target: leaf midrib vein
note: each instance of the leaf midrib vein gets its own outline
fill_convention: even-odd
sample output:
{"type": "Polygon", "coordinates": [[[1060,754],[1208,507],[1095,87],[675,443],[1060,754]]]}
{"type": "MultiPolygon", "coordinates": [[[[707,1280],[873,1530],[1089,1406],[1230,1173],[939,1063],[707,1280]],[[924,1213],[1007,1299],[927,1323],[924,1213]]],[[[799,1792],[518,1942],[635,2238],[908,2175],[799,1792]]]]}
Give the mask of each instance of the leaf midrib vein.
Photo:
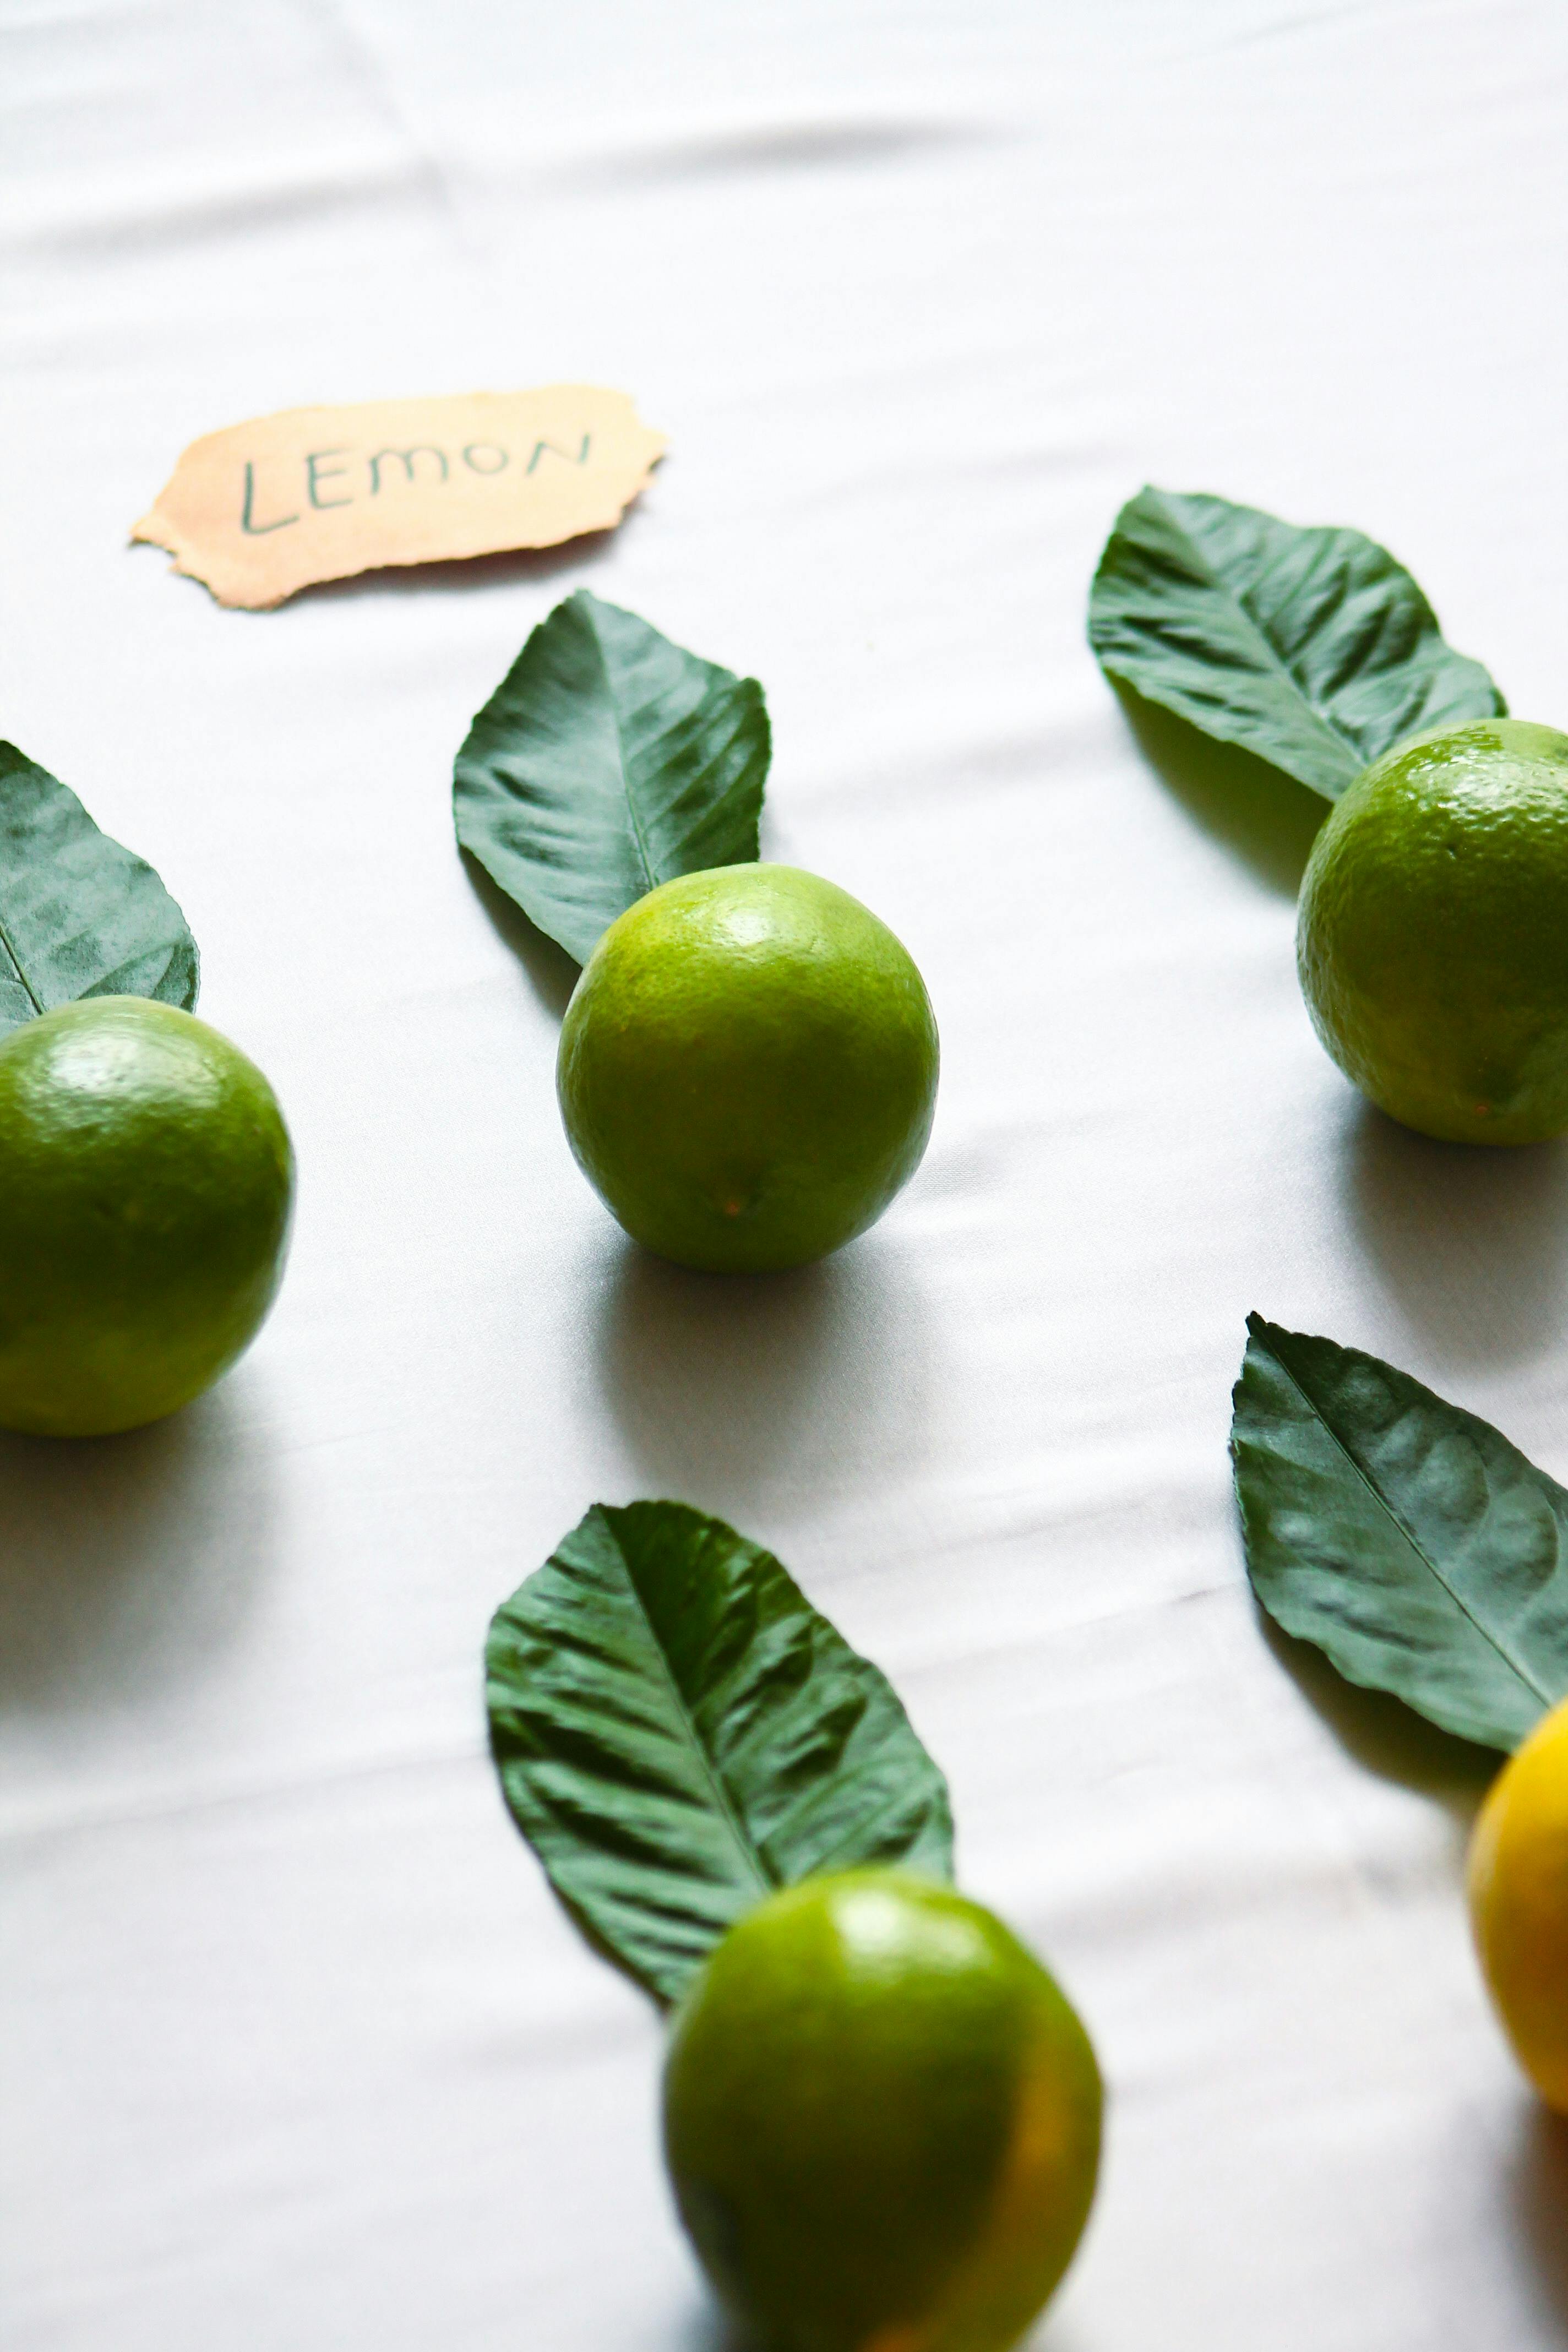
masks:
{"type": "Polygon", "coordinates": [[[1208,585],[1230,602],[1266,654],[1268,661],[1295,691],[1318,726],[1360,766],[1363,764],[1361,750],[1351,738],[1345,735],[1320,708],[1235,589],[1214,570],[1199,541],[1184,522],[1178,527],[1185,542],[1192,550],[1208,585]]]}
{"type": "Polygon", "coordinates": [[[1415,1555],[1464,1618],[1522,1684],[1547,1706],[1553,1703],[1551,1696],[1489,1630],[1442,1572],[1394,1506],[1382,1492],[1314,1401],[1278,1348],[1268,1349],[1311,1414],[1326,1433],[1373,1500],[1393,1522],[1415,1555]]]}
{"type": "Polygon", "coordinates": [[[19,982],[34,1009],[35,1014],[42,1016],[45,1007],[33,988],[16,949],[4,917],[0,917],[0,941],[19,982]]]}
{"type": "Polygon", "coordinates": [[[688,1734],[719,1811],[763,1892],[771,1893],[776,1882],[768,1876],[700,1735],[695,1721],[671,1670],[654,1622],[633,1577],[625,1549],[617,1538],[616,1550],[623,1566],[627,1586],[646,1628],[678,1718],[688,1734]]]}
{"type": "Polygon", "coordinates": [[[606,651],[597,627],[593,625],[593,636],[616,740],[616,749],[631,834],[645,883],[645,893],[656,887],[656,877],[632,787],[632,770],[622,729],[620,712],[606,651]]]}

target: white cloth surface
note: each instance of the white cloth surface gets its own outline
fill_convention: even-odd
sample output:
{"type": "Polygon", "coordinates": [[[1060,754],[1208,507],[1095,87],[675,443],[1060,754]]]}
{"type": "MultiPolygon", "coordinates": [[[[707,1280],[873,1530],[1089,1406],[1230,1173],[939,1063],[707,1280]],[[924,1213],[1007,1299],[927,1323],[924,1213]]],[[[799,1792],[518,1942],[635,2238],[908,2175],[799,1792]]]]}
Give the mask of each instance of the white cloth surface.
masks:
{"type": "Polygon", "coordinates": [[[1539,2352],[1568,2343],[1568,2145],[1513,2074],[1470,1959],[1460,1885],[1474,1761],[1268,1643],[1247,1599],[1225,1448],[1247,1309],[1387,1354],[1568,1475],[1568,1160],[1434,1147],[1365,1112],[1313,1042],[1293,977],[1293,891],[1317,806],[1286,784],[1152,765],[1085,647],[1086,587],[1117,506],[1147,478],[1368,530],[1399,552],[1524,716],[1561,721],[1567,13],[1550,0],[0,0],[0,726],[161,870],[204,950],[203,1010],[272,1076],[301,1164],[298,1240],[279,1307],[242,1367],[176,1422],[95,1445],[0,1441],[0,2342],[15,2352],[710,2352],[721,2340],[669,2209],[656,2150],[657,2020],[574,1937],[501,1809],[485,1749],[479,1664],[488,1614],[593,1500],[679,1495],[772,1545],[845,1633],[890,1673],[954,1790],[963,1878],[1049,1958],[1096,2034],[1112,2094],[1100,2204],[1040,2352],[1539,2352]],[[871,903],[921,963],[943,1032],[942,1097],[926,1166],[876,1233],[819,1269],[763,1282],[701,1280],[637,1255],[572,1167],[553,1108],[552,1053],[570,968],[501,936],[453,849],[452,755],[530,628],[579,582],[767,687],[776,735],[764,853],[822,871],[871,903]],[[588,547],[315,591],[270,616],[226,613],[126,535],[190,437],[273,406],[570,379],[625,386],[673,446],[623,530],[588,547]]]}

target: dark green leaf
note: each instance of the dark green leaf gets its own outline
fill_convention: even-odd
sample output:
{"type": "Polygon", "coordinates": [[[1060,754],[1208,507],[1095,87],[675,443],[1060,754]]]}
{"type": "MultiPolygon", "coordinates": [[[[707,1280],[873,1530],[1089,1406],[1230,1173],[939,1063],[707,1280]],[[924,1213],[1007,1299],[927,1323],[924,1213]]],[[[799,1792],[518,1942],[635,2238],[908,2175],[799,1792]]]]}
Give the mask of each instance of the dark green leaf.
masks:
{"type": "Polygon", "coordinates": [[[538,925],[581,963],[616,917],[657,885],[688,872],[757,859],[759,814],[772,748],[763,688],[676,646],[639,618],[579,590],[533,631],[505,680],[476,719],[456,762],[454,800],[458,841],[538,925]]]}
{"type": "Polygon", "coordinates": [[[1448,647],[1421,589],[1388,551],[1352,529],[1301,528],[1211,495],[1169,493],[1149,486],[1121,509],[1090,590],[1089,635],[1106,672],[1215,738],[1238,743],[1330,799],[1337,798],[1370,762],[1417,730],[1506,713],[1506,703],[1483,667],[1448,647]]]}
{"type": "Polygon", "coordinates": [[[1568,1690],[1568,1494],[1493,1429],[1373,1357],[1275,1327],[1254,1314],[1235,1402],[1232,1450],[1250,1575],[1259,1601],[1288,1633],[1318,1645],[1349,1681],[1394,1694],[1447,1730],[1484,1745],[1510,1750],[1568,1690]]]}
{"type": "Polygon", "coordinates": [[[9,743],[0,742],[0,1030],[13,1028],[68,1001],[107,994],[142,995],[188,1009],[195,1003],[198,981],[197,950],[179,908],[150,866],[99,830],[73,793],[9,743]]]}
{"type": "Polygon", "coordinates": [[[724,1523],[679,1503],[640,1502],[620,1509],[597,1505],[493,1618],[486,1655],[491,1743],[508,1804],[561,1896],[600,1944],[658,1998],[670,2001],[735,1918],[775,1887],[826,1869],[893,1860],[934,1875],[951,1875],[952,1825],[946,1788],[886,1679],[812,1609],[779,1562],[724,1523]]]}

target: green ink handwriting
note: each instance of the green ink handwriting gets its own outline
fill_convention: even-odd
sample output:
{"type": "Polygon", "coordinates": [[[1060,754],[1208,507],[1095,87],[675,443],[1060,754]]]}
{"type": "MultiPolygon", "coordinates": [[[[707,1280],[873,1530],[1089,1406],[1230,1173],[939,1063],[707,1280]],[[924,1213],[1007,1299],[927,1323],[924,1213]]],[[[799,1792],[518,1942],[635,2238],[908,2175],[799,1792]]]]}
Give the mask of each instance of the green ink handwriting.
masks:
{"type": "Polygon", "coordinates": [[[332,456],[349,454],[344,448],[334,448],[309,454],[305,459],[308,492],[311,507],[321,509],[342,507],[353,502],[352,499],[322,499],[318,494],[319,480],[339,478],[346,475],[347,468],[328,468],[323,474],[318,471],[321,460],[332,456]]]}
{"type": "Polygon", "coordinates": [[[590,434],[584,433],[580,450],[574,460],[569,453],[542,439],[537,443],[525,470],[531,476],[542,456],[547,452],[562,458],[563,462],[574,462],[581,465],[586,461],[590,446],[590,434]]]}
{"type": "Polygon", "coordinates": [[[247,461],[245,467],[245,485],[241,520],[242,531],[250,535],[263,535],[298,521],[300,518],[298,514],[287,516],[273,521],[258,525],[253,521],[254,481],[254,467],[251,461],[247,461]]]}
{"type": "Polygon", "coordinates": [[[380,469],[384,458],[401,459],[405,467],[405,479],[409,482],[416,480],[415,461],[420,455],[428,455],[436,458],[440,467],[440,478],[444,482],[449,478],[449,467],[445,452],[432,446],[424,445],[401,450],[389,448],[381,449],[370,458],[371,496],[377,495],[381,487],[380,469]]]}
{"type": "MultiPolygon", "coordinates": [[[[379,497],[384,482],[383,469],[400,461],[405,486],[417,487],[426,482],[450,483],[453,465],[446,450],[435,445],[417,445],[402,448],[384,447],[367,456],[345,446],[315,451],[303,456],[304,488],[310,507],[318,511],[340,509],[356,503],[368,479],[368,497],[379,497]],[[336,498],[321,496],[322,485],[352,478],[357,467],[365,467],[359,494],[352,490],[336,498]],[[431,458],[439,475],[420,475],[417,462],[422,457],[431,458]],[[351,466],[331,466],[325,461],[341,457],[351,458],[351,466]]],[[[256,487],[254,463],[246,460],[240,528],[246,535],[264,535],[300,521],[299,511],[260,523],[255,520],[256,487]]],[[[466,445],[459,453],[465,468],[485,479],[493,477],[510,467],[511,453],[500,444],[479,442],[466,445]]],[[[535,444],[522,473],[531,477],[544,456],[551,455],[566,464],[586,465],[592,445],[592,435],[584,432],[576,453],[542,438],[535,444]]]]}

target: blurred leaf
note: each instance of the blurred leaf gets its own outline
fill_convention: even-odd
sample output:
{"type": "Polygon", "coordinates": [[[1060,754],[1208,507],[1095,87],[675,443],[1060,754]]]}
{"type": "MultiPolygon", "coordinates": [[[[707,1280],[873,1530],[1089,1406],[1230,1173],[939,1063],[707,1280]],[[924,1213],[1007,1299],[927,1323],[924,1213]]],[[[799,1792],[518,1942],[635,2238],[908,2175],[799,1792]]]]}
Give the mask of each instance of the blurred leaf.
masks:
{"type": "Polygon", "coordinates": [[[196,946],[180,910],[150,865],[100,831],[73,793],[8,742],[0,742],[0,1029],[14,1028],[60,1004],[85,997],[115,994],[142,995],[190,1010],[196,1001],[199,964],[196,946]]]}
{"type": "Polygon", "coordinates": [[[1349,1681],[1394,1694],[1446,1730],[1483,1745],[1510,1750],[1568,1691],[1568,1494],[1486,1423],[1439,1398],[1407,1375],[1369,1355],[1278,1328],[1254,1314],[1234,1404],[1232,1451],[1250,1576],[1260,1603],[1287,1633],[1318,1645],[1349,1681]]]}

